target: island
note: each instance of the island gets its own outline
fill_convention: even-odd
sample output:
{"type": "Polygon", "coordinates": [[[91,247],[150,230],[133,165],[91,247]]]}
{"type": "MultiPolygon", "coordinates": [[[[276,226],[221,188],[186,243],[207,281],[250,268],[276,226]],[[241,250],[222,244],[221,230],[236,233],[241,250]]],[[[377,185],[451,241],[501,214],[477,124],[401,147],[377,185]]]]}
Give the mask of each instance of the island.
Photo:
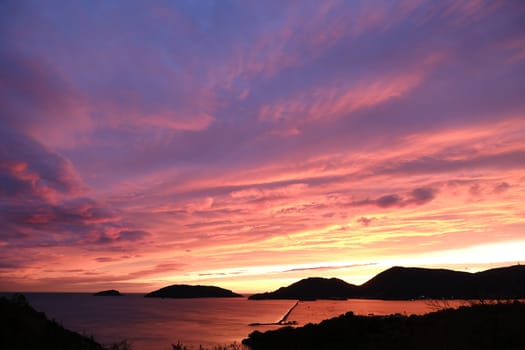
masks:
{"type": "Polygon", "coordinates": [[[122,294],[117,290],[112,289],[110,290],[106,290],[98,292],[93,294],[95,296],[122,296],[122,294]]]}
{"type": "Polygon", "coordinates": [[[229,290],[214,286],[191,285],[179,284],[171,285],[146,294],[145,297],[170,298],[227,298],[244,297],[241,295],[233,292],[229,290]]]}
{"type": "Polygon", "coordinates": [[[292,299],[301,300],[357,298],[363,299],[401,300],[424,299],[494,299],[525,299],[525,266],[516,265],[502,268],[497,268],[475,273],[456,271],[444,269],[434,269],[410,267],[393,267],[380,273],[362,285],[357,286],[335,278],[307,278],[294,283],[286,287],[282,287],[272,292],[261,293],[250,296],[250,300],[271,299],[292,299]]]}

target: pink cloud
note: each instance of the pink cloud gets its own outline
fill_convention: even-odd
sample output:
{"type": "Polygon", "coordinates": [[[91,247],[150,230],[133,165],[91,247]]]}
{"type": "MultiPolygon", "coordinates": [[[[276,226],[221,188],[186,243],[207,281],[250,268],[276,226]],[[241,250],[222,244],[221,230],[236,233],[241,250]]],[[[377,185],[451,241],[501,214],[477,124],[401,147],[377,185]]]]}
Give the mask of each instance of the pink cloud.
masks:
{"type": "Polygon", "coordinates": [[[513,39],[508,41],[503,44],[503,47],[508,50],[511,51],[511,57],[509,58],[509,62],[512,63],[516,63],[524,59],[525,59],[525,39],[513,39]]]}
{"type": "Polygon", "coordinates": [[[138,120],[138,124],[140,124],[162,128],[184,131],[195,131],[206,130],[210,126],[214,119],[212,116],[205,114],[198,115],[180,116],[172,115],[166,114],[168,115],[146,115],[139,119],[138,120]]]}
{"type": "Polygon", "coordinates": [[[349,116],[354,112],[361,109],[374,106],[394,98],[398,98],[408,93],[420,83],[423,77],[420,73],[411,73],[407,75],[402,75],[391,78],[384,78],[373,81],[365,81],[346,89],[334,87],[317,88],[290,100],[283,100],[275,104],[263,105],[259,113],[259,119],[263,121],[287,121],[303,123],[310,121],[328,121],[349,116]]]}

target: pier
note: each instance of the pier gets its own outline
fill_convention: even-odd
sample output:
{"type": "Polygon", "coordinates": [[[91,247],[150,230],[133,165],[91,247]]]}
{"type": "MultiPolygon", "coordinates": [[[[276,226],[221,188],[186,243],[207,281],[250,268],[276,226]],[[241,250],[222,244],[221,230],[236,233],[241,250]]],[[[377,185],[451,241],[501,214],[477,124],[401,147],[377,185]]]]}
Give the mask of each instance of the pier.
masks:
{"type": "Polygon", "coordinates": [[[279,321],[270,323],[250,323],[249,326],[273,325],[294,325],[298,323],[295,321],[288,321],[288,318],[292,311],[298,306],[299,302],[298,300],[294,305],[290,307],[288,311],[285,313],[279,321]]]}
{"type": "MultiPolygon", "coordinates": [[[[287,320],[292,311],[298,306],[299,302],[298,300],[284,315],[284,316],[276,323],[280,325],[285,324],[289,324],[291,323],[287,323],[287,320]]],[[[296,321],[291,321],[294,322],[296,321]]]]}

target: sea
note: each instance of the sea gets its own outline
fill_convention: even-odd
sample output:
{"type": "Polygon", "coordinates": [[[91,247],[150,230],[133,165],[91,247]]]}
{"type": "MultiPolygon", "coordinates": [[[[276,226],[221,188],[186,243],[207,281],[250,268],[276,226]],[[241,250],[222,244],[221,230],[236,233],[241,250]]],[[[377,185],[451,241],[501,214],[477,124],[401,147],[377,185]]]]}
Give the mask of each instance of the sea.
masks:
{"type": "Polygon", "coordinates": [[[121,297],[101,296],[79,293],[24,293],[29,302],[36,310],[44,312],[48,318],[53,319],[67,328],[95,338],[100,343],[108,345],[125,339],[132,344],[134,350],[171,350],[171,345],[180,342],[185,345],[197,349],[199,345],[210,348],[235,342],[239,343],[255,330],[262,331],[277,329],[279,325],[260,325],[280,321],[293,306],[292,312],[287,317],[287,321],[296,321],[298,326],[322,321],[351,311],[358,315],[423,314],[445,307],[455,307],[465,304],[465,301],[430,301],[426,300],[400,301],[366,300],[362,299],[299,301],[297,305],[295,300],[249,300],[245,298],[215,298],[181,299],[144,298],[143,294],[128,294],[121,297]]]}

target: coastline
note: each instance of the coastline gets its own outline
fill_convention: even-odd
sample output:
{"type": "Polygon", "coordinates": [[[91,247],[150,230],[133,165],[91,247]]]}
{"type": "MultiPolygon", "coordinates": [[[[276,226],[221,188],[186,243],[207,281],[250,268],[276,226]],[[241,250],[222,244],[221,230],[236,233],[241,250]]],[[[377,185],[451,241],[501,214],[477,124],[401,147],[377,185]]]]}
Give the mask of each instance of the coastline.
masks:
{"type": "Polygon", "coordinates": [[[445,309],[421,315],[405,315],[397,314],[385,316],[358,316],[351,312],[323,321],[318,324],[308,324],[302,327],[286,327],[262,333],[257,331],[251,333],[243,342],[251,350],[276,350],[297,349],[306,350],[329,349],[401,349],[406,350],[427,349],[431,350],[446,349],[468,350],[472,349],[481,350],[506,349],[513,350],[523,349],[522,335],[525,331],[525,303],[517,301],[507,301],[493,304],[478,304],[451,309],[445,309]]]}
{"type": "MultiPolygon", "coordinates": [[[[516,301],[508,301],[496,303],[462,306],[456,309],[445,309],[420,315],[407,315],[399,314],[364,316],[349,312],[322,321],[316,324],[310,323],[295,327],[286,326],[264,331],[257,330],[244,335],[243,344],[253,350],[301,348],[299,349],[353,349],[345,341],[352,339],[353,344],[367,344],[377,348],[384,342],[403,344],[403,349],[432,348],[423,343],[425,334],[447,340],[450,349],[490,349],[478,345],[473,334],[483,334],[483,341],[496,347],[498,339],[506,339],[505,349],[518,349],[515,344],[525,330],[525,303],[516,301]],[[459,343],[464,347],[453,347],[459,343]]],[[[23,334],[25,338],[36,339],[42,342],[38,347],[45,349],[55,346],[64,337],[68,339],[73,338],[91,345],[88,349],[104,350],[109,346],[100,345],[98,337],[86,337],[70,330],[50,319],[43,321],[44,313],[36,310],[23,299],[12,298],[12,303],[22,312],[11,309],[10,313],[24,320],[15,324],[22,329],[7,332],[3,337],[9,349],[22,349],[27,347],[16,347],[21,338],[8,338],[18,334],[23,334]],[[30,333],[35,331],[29,325],[36,318],[40,324],[49,324],[56,329],[54,343],[47,343],[49,339],[35,336],[30,333]]],[[[183,341],[173,340],[161,346],[148,347],[148,349],[163,349],[171,343],[174,350],[206,349],[241,350],[241,345],[237,342],[221,342],[226,345],[206,342],[203,335],[200,341],[189,343],[183,341]],[[201,348],[198,344],[205,344],[201,348]]],[[[280,326],[285,325],[293,311],[300,305],[306,304],[311,306],[317,303],[301,303],[297,301],[287,311],[276,325],[280,326]]],[[[108,349],[114,350],[135,349],[132,342],[116,340],[108,349]]],[[[9,312],[2,312],[3,323],[9,324],[9,312]]],[[[5,298],[1,298],[5,309],[5,298]]],[[[150,336],[156,336],[153,331],[150,336]]]]}

